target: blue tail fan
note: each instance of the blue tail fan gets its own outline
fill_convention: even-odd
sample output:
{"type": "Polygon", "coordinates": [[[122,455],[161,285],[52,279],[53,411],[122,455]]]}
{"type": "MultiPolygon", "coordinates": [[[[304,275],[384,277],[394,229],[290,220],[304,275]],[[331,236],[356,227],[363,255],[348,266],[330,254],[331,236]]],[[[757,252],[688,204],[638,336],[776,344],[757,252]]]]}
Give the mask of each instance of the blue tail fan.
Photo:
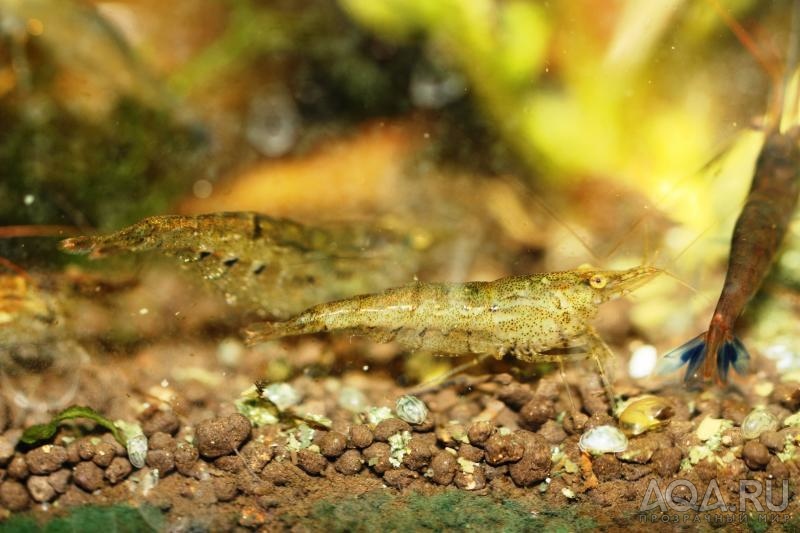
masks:
{"type": "MultiPolygon", "coordinates": [[[[674,371],[687,364],[684,380],[687,384],[692,384],[699,380],[697,374],[707,354],[706,333],[704,332],[681,346],[667,353],[658,363],[656,370],[657,374],[666,374],[674,371]]],[[[722,382],[727,382],[728,373],[731,366],[741,376],[748,372],[750,357],[745,347],[738,338],[733,337],[729,340],[725,341],[717,351],[717,371],[722,382]]]]}

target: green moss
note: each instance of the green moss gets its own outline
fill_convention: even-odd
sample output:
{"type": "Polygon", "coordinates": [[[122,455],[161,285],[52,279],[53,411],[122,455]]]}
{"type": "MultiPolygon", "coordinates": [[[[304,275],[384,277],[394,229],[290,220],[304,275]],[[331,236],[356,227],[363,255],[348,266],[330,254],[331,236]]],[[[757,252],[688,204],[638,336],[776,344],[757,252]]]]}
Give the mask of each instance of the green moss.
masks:
{"type": "Polygon", "coordinates": [[[283,516],[284,521],[291,525],[297,522],[310,529],[340,532],[349,531],[409,531],[424,530],[437,531],[478,530],[511,532],[532,530],[565,531],[580,531],[595,528],[594,520],[578,517],[573,509],[535,513],[520,502],[512,500],[499,500],[462,491],[451,490],[435,495],[412,494],[404,496],[393,496],[384,492],[373,492],[339,501],[324,500],[316,504],[306,517],[283,516]]]}
{"type": "Polygon", "coordinates": [[[144,506],[139,509],[122,505],[113,506],[87,506],[74,508],[67,516],[55,518],[43,524],[39,524],[34,518],[28,515],[17,515],[4,522],[0,523],[0,533],[34,533],[38,532],[53,533],[71,533],[79,531],[89,533],[105,533],[110,531],[117,533],[150,532],[161,531],[164,525],[162,513],[153,507],[144,506]]]}
{"type": "Polygon", "coordinates": [[[199,137],[187,129],[175,124],[167,112],[148,108],[130,99],[122,99],[105,122],[101,124],[92,123],[59,108],[52,109],[45,120],[35,119],[17,108],[0,107],[0,120],[4,125],[0,143],[0,224],[88,224],[103,229],[117,228],[151,214],[163,211],[176,193],[186,188],[189,158],[199,144],[199,137]],[[23,198],[32,195],[33,202],[27,205],[23,198]]]}

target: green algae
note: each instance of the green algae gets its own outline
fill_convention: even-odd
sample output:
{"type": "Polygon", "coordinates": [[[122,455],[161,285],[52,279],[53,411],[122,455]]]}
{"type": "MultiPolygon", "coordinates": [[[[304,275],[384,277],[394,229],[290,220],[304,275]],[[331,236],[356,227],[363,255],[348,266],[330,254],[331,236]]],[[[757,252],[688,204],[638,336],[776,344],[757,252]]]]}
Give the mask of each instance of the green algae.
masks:
{"type": "Polygon", "coordinates": [[[300,518],[288,516],[282,517],[287,524],[296,522],[311,529],[340,532],[351,531],[461,531],[466,529],[509,532],[539,530],[556,531],[581,531],[593,529],[596,524],[592,519],[578,517],[572,509],[540,511],[533,510],[521,502],[510,499],[499,499],[456,490],[449,490],[439,494],[431,495],[415,493],[397,497],[378,491],[337,501],[327,500],[318,502],[307,516],[300,518]]]}

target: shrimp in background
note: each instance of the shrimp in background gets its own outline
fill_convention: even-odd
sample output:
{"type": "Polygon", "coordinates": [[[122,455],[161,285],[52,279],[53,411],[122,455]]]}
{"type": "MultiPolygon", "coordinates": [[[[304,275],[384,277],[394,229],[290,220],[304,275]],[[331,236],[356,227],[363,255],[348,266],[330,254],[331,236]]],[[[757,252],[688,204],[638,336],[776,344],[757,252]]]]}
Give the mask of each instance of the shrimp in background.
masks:
{"type": "MultiPolygon", "coordinates": [[[[783,94],[789,91],[788,81],[780,94],[782,125],[773,119],[757,161],[750,190],[734,228],[725,282],[707,331],[665,355],[659,364],[660,373],[667,373],[687,364],[684,382],[690,386],[713,382],[718,384],[726,382],[730,366],[741,374],[747,373],[750,357],[742,342],[734,335],[734,325],[747,304],[758,291],[778,252],[797,204],[800,191],[800,126],[796,117],[787,118],[797,113],[799,93],[788,99],[783,94]]],[[[797,40],[800,2],[795,1],[792,39],[797,40]]],[[[796,48],[797,43],[793,42],[791,48],[796,48]]]]}

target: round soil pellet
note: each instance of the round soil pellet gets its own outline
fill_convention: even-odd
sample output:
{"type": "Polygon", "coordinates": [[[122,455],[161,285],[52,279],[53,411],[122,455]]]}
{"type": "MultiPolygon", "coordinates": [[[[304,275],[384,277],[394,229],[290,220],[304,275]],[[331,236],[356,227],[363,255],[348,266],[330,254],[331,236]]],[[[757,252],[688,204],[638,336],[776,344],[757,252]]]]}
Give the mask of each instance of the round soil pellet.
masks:
{"type": "Polygon", "coordinates": [[[157,432],[161,432],[173,435],[177,432],[180,426],[180,421],[173,411],[166,411],[156,410],[151,416],[142,421],[141,427],[144,434],[149,437],[157,432]]]}
{"type": "Polygon", "coordinates": [[[598,480],[602,482],[618,480],[622,477],[623,468],[623,464],[616,458],[614,454],[603,454],[596,457],[592,458],[592,471],[598,479],[598,480]]]}
{"type": "Polygon", "coordinates": [[[192,445],[186,442],[178,442],[174,455],[176,467],[179,473],[188,476],[192,475],[195,466],[199,458],[199,451],[192,445]]]}
{"type": "Polygon", "coordinates": [[[118,442],[111,433],[106,433],[101,436],[101,440],[106,443],[110,444],[114,450],[116,456],[120,457],[127,456],[127,452],[126,447],[118,442]]]}
{"type": "Polygon", "coordinates": [[[46,476],[30,476],[26,483],[27,489],[34,501],[41,503],[48,502],[54,498],[56,494],[55,489],[50,485],[46,476]]]}
{"type": "Polygon", "coordinates": [[[233,500],[236,496],[238,492],[237,484],[234,478],[226,475],[213,478],[213,486],[215,495],[218,501],[225,502],[233,500]]]}
{"type": "Polygon", "coordinates": [[[428,439],[416,436],[411,438],[407,446],[408,450],[403,459],[403,464],[408,468],[412,470],[420,471],[429,465],[432,455],[431,446],[428,439]]]}
{"type": "Polygon", "coordinates": [[[354,425],[350,428],[350,443],[357,448],[361,449],[366,448],[372,444],[374,439],[374,436],[370,428],[364,424],[360,424],[354,425]]]}
{"type": "Polygon", "coordinates": [[[95,446],[92,441],[91,437],[83,437],[77,441],[77,447],[78,453],[80,460],[91,460],[95,452],[95,446]]]}
{"type": "Polygon", "coordinates": [[[514,434],[510,434],[502,435],[498,433],[493,435],[485,442],[484,447],[486,455],[486,462],[494,466],[517,461],[521,459],[525,450],[523,442],[514,434]]]}
{"type": "Polygon", "coordinates": [[[767,474],[773,479],[780,481],[790,478],[790,471],[787,465],[777,457],[771,457],[771,458],[766,469],[767,474]]]}
{"type": "Polygon", "coordinates": [[[419,477],[418,473],[405,468],[401,468],[397,469],[390,469],[384,473],[383,478],[386,484],[397,489],[403,489],[407,487],[415,480],[419,477]]]}
{"type": "Polygon", "coordinates": [[[30,472],[28,465],[24,456],[17,454],[10,462],[7,468],[7,473],[9,477],[21,481],[27,478],[30,472]]]}
{"type": "Polygon", "coordinates": [[[200,455],[210,458],[214,458],[224,455],[230,454],[241,445],[250,434],[251,425],[248,419],[240,414],[236,413],[226,417],[211,419],[200,423],[196,429],[195,439],[200,455]]]}
{"type": "Polygon", "coordinates": [[[520,411],[520,417],[525,425],[529,428],[534,430],[538,429],[546,422],[555,417],[555,408],[553,403],[543,398],[535,397],[524,405],[523,405],[520,411]]]}
{"type": "Polygon", "coordinates": [[[326,457],[333,458],[340,456],[346,448],[347,444],[347,437],[343,434],[337,431],[329,431],[322,435],[317,442],[320,449],[320,453],[326,457]]]}
{"type": "Polygon", "coordinates": [[[485,454],[483,450],[469,444],[464,443],[459,446],[458,452],[458,456],[469,461],[477,463],[481,462],[483,459],[485,454]]]}
{"type": "Polygon", "coordinates": [[[105,471],[105,478],[112,484],[116,484],[125,479],[132,471],[132,466],[129,460],[123,457],[116,457],[105,471]]]}
{"type": "Polygon", "coordinates": [[[60,469],[67,459],[67,453],[65,448],[61,446],[49,445],[45,445],[30,451],[26,454],[25,459],[30,473],[37,475],[48,474],[60,469]]]}
{"type": "Polygon", "coordinates": [[[215,467],[225,472],[231,473],[235,473],[239,471],[242,466],[242,462],[238,455],[231,455],[227,456],[223,456],[216,459],[213,463],[215,467]]]}
{"type": "Polygon", "coordinates": [[[334,466],[335,470],[344,475],[354,475],[361,471],[363,464],[363,459],[360,452],[356,450],[347,450],[335,461],[334,466]]]}
{"type": "Polygon", "coordinates": [[[378,474],[382,474],[392,468],[392,466],[389,460],[391,449],[388,444],[381,442],[376,442],[363,450],[363,455],[368,465],[378,474]]]}
{"type": "Polygon", "coordinates": [[[751,440],[745,444],[742,450],[742,457],[747,465],[752,470],[760,470],[765,468],[769,462],[770,458],[769,451],[765,445],[756,440],[751,440]]]}
{"type": "Polygon", "coordinates": [[[389,418],[378,423],[373,431],[375,440],[382,442],[387,442],[390,436],[406,431],[411,431],[411,426],[406,422],[397,418],[389,418]]]}
{"type": "Polygon", "coordinates": [[[797,411],[800,406],[800,384],[793,381],[792,382],[780,383],[776,384],[771,395],[771,401],[778,403],[790,411],[797,411]]]}
{"type": "Polygon", "coordinates": [[[146,456],[146,464],[150,467],[159,471],[159,475],[162,476],[173,471],[175,468],[175,461],[173,452],[166,450],[149,450],[146,456]]]}
{"type": "Polygon", "coordinates": [[[524,452],[521,459],[517,462],[509,465],[509,473],[514,483],[521,487],[528,487],[538,483],[546,479],[549,475],[552,464],[550,447],[543,437],[537,434],[522,430],[514,433],[524,444],[524,452]]]}
{"type": "Polygon", "coordinates": [[[553,420],[547,420],[538,431],[541,436],[552,445],[559,445],[568,437],[562,426],[557,422],[553,420]]]}
{"type": "Polygon", "coordinates": [[[786,440],[785,439],[784,433],[777,431],[766,431],[759,436],[759,441],[767,447],[770,451],[779,452],[784,448],[786,440]]]}
{"type": "Polygon", "coordinates": [[[108,467],[116,456],[116,452],[114,446],[106,442],[100,442],[95,448],[95,453],[92,459],[93,462],[102,468],[108,467]]]}
{"type": "Polygon", "coordinates": [[[513,410],[517,411],[533,398],[533,393],[528,385],[517,383],[511,383],[508,385],[501,388],[498,392],[498,398],[510,408],[513,410]]]}
{"type": "Polygon", "coordinates": [[[241,455],[248,469],[252,471],[261,471],[273,457],[273,448],[258,440],[254,440],[246,444],[241,451],[241,455]]]}
{"type": "Polygon", "coordinates": [[[90,493],[103,487],[104,483],[104,471],[92,462],[85,461],[78,464],[75,468],[73,473],[75,484],[90,493]]]}
{"type": "Polygon", "coordinates": [[[454,481],[458,488],[464,490],[478,490],[483,489],[486,485],[486,477],[484,473],[484,469],[480,466],[476,465],[471,472],[464,472],[460,471],[455,474],[454,481]]]}
{"type": "Polygon", "coordinates": [[[654,452],[651,461],[654,471],[664,478],[669,477],[678,472],[683,457],[680,449],[675,447],[670,447],[668,448],[660,448],[654,452]]]}
{"type": "Polygon", "coordinates": [[[586,414],[579,412],[575,413],[568,413],[563,420],[563,428],[568,435],[578,435],[582,434],[587,425],[589,418],[586,414]]]}
{"type": "Polygon", "coordinates": [[[48,476],[48,481],[57,493],[62,494],[66,492],[72,479],[72,471],[66,468],[63,468],[53,473],[48,476]]]}
{"type": "Polygon", "coordinates": [[[0,435],[0,465],[5,465],[10,461],[14,454],[15,448],[15,444],[8,437],[4,435],[0,435]]]}
{"type": "Polygon", "coordinates": [[[436,483],[440,485],[448,485],[452,482],[456,472],[458,464],[455,456],[446,451],[441,451],[436,453],[431,461],[431,479],[436,483]]]}
{"type": "Polygon", "coordinates": [[[326,459],[319,453],[304,448],[297,453],[297,463],[300,468],[310,475],[320,475],[325,469],[328,463],[326,459]]]}
{"type": "Polygon", "coordinates": [[[164,450],[175,451],[177,443],[175,439],[170,434],[158,431],[152,434],[148,440],[148,448],[151,450],[164,450]]]}
{"type": "Polygon", "coordinates": [[[435,419],[429,412],[425,419],[421,423],[417,424],[412,424],[413,431],[418,433],[429,432],[433,430],[435,426],[435,419]]]}
{"type": "Polygon", "coordinates": [[[467,430],[467,435],[471,444],[477,446],[482,446],[493,434],[495,430],[495,426],[492,422],[485,420],[481,420],[471,424],[467,430]]]}
{"type": "Polygon", "coordinates": [[[24,511],[30,504],[30,497],[28,492],[25,487],[18,481],[8,480],[0,484],[0,504],[4,507],[13,512],[24,511]]]}

